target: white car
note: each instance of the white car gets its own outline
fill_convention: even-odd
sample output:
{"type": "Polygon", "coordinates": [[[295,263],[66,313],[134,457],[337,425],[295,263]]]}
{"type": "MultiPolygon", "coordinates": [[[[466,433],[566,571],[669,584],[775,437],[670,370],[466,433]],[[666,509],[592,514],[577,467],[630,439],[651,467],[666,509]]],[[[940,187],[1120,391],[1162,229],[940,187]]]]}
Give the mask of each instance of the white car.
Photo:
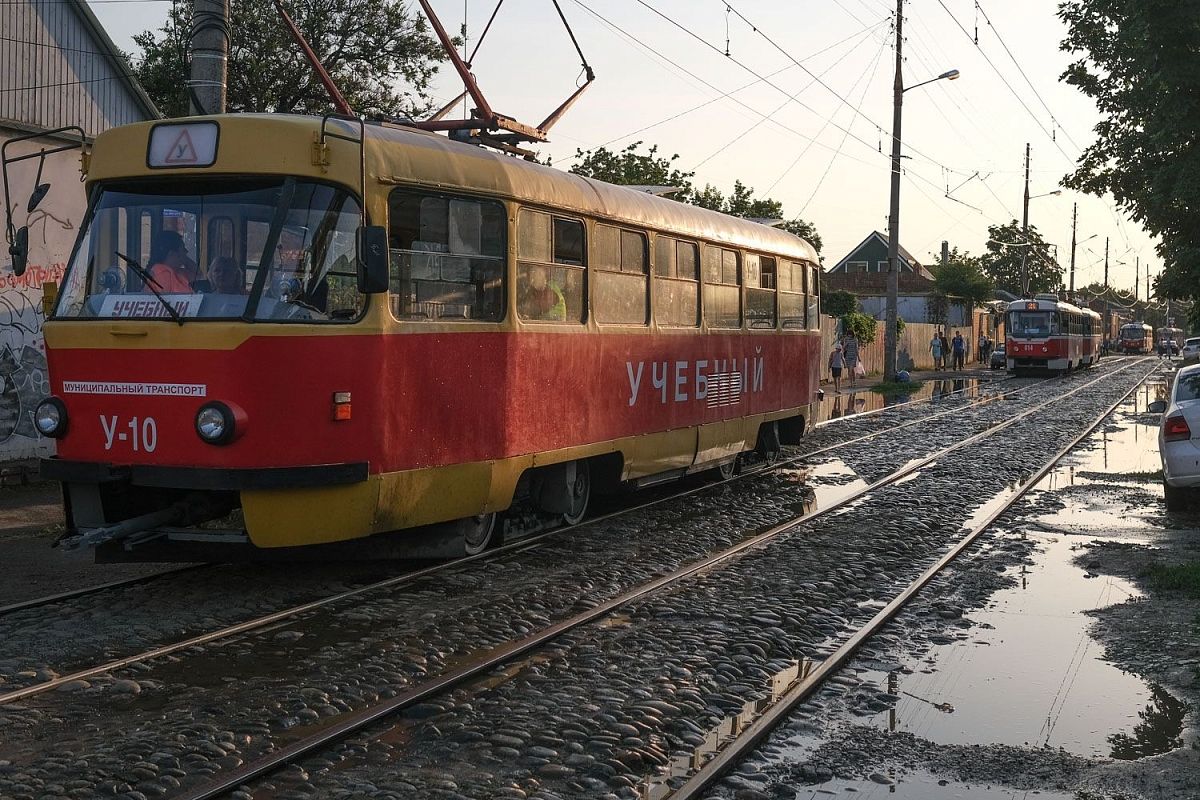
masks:
{"type": "Polygon", "coordinates": [[[1159,446],[1163,469],[1166,508],[1171,511],[1183,510],[1191,496],[1200,485],[1200,364],[1179,368],[1168,400],[1151,402],[1148,411],[1162,413],[1159,435],[1159,446]]]}
{"type": "Polygon", "coordinates": [[[1200,362],[1200,337],[1186,339],[1180,354],[1185,364],[1194,361],[1200,362]]]}

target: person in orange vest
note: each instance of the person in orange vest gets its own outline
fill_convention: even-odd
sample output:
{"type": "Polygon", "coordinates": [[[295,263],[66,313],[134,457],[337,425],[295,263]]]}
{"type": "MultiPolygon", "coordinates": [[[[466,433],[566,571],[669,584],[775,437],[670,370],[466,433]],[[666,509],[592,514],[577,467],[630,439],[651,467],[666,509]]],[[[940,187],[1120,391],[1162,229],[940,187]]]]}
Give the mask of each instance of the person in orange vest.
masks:
{"type": "Polygon", "coordinates": [[[159,232],[152,241],[149,273],[155,290],[163,294],[190,294],[194,291],[191,284],[196,274],[196,263],[189,257],[186,245],[178,232],[168,230],[159,232]]]}

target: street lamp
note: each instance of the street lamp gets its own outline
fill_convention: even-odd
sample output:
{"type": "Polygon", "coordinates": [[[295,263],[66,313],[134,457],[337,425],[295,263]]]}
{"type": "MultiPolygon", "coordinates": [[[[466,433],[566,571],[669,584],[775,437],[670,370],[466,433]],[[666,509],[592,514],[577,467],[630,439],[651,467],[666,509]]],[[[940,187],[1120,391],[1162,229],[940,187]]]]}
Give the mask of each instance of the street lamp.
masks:
{"type": "MultiPolygon", "coordinates": [[[[884,379],[888,382],[895,382],[898,344],[898,304],[900,187],[901,165],[901,138],[903,93],[908,90],[903,86],[902,67],[902,48],[903,0],[898,0],[896,23],[896,59],[894,89],[894,111],[892,144],[889,223],[888,258],[889,267],[885,323],[885,354],[884,379]]],[[[907,88],[913,89],[939,80],[955,80],[961,75],[958,69],[951,69],[935,77],[907,88]]]]}

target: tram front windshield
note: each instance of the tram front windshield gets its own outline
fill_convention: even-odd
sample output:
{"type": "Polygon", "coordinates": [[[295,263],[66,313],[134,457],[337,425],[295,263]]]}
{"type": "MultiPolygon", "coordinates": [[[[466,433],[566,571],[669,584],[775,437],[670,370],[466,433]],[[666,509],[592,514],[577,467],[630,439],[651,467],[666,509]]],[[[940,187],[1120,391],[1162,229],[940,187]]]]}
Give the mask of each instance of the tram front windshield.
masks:
{"type": "Polygon", "coordinates": [[[95,197],[65,278],[55,318],[98,318],[234,319],[288,322],[343,322],[358,319],[365,303],[357,289],[355,235],[361,221],[358,201],[345,190],[324,184],[290,178],[204,180],[171,178],[104,185],[95,197]]]}
{"type": "Polygon", "coordinates": [[[1009,314],[1009,336],[1030,338],[1035,337],[1042,337],[1059,333],[1058,313],[1050,311],[1014,311],[1009,314]]]}
{"type": "Polygon", "coordinates": [[[1139,341],[1146,339],[1146,331],[1140,327],[1124,327],[1120,329],[1119,335],[1121,339],[1139,341]]]}

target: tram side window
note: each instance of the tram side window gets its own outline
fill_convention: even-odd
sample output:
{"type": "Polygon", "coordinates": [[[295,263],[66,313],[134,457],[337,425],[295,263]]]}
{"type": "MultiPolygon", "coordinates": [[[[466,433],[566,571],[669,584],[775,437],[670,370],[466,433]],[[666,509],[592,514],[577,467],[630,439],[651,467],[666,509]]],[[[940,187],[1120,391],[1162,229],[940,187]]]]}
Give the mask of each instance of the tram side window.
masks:
{"type": "Polygon", "coordinates": [[[741,327],[740,287],[738,281],[739,264],[738,253],[728,249],[706,245],[703,250],[705,282],[704,289],[704,317],[709,326],[714,328],[735,329],[741,327]]]}
{"type": "Polygon", "coordinates": [[[522,320],[578,323],[584,321],[585,303],[585,286],[584,229],[581,221],[529,209],[521,209],[518,219],[517,310],[522,320]]]}
{"type": "Polygon", "coordinates": [[[819,308],[820,298],[820,267],[811,264],[808,269],[808,281],[807,294],[808,298],[807,319],[809,330],[820,330],[819,308]]]}
{"type": "Polygon", "coordinates": [[[754,329],[774,329],[776,325],[776,263],[775,259],[754,254],[747,254],[744,259],[744,278],[746,289],[746,317],[748,327],[754,329]]]}
{"type": "Polygon", "coordinates": [[[698,248],[697,244],[659,235],[655,244],[655,269],[654,304],[656,321],[659,325],[669,327],[699,327],[699,315],[698,248]]]}
{"type": "Polygon", "coordinates": [[[504,311],[503,283],[507,220],[503,206],[498,202],[415,193],[397,188],[389,197],[390,294],[393,313],[400,320],[500,321],[504,311]]]}
{"type": "Polygon", "coordinates": [[[778,295],[779,316],[781,327],[786,330],[802,330],[807,327],[805,290],[807,285],[807,268],[804,264],[793,262],[781,263],[778,275],[779,290],[778,295]]]}
{"type": "Polygon", "coordinates": [[[593,311],[599,323],[643,325],[648,321],[648,273],[646,236],[642,233],[600,224],[596,226],[591,265],[593,269],[593,311]]]}

